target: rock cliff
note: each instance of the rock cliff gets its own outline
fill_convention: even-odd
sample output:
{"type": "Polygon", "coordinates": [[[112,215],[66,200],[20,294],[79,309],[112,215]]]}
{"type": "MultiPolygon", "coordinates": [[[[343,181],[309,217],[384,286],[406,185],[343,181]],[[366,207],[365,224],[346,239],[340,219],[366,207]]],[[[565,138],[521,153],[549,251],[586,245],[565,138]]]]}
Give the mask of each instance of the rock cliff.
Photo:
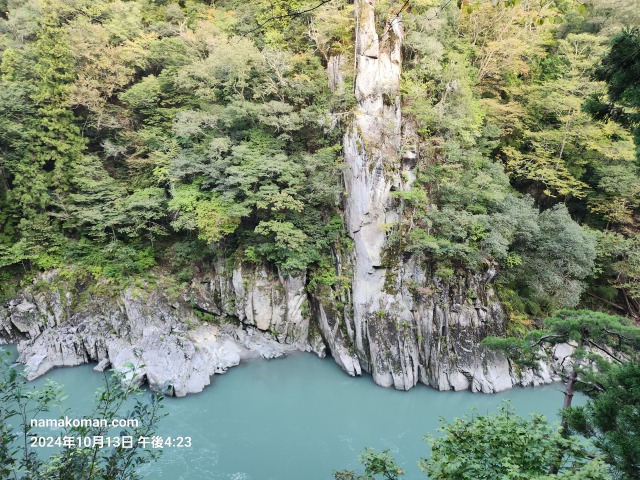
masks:
{"type": "MultiPolygon", "coordinates": [[[[528,385],[549,382],[556,378],[544,364],[535,372],[516,373],[505,357],[480,347],[483,337],[504,334],[506,315],[490,284],[495,272],[458,278],[447,283],[429,275],[419,258],[391,250],[386,227],[399,221],[400,214],[392,192],[410,189],[417,155],[408,122],[403,121],[400,91],[403,33],[399,16],[388,18],[381,36],[375,28],[385,23],[376,18],[375,0],[356,0],[355,94],[356,106],[344,136],[344,216],[353,247],[349,252],[333,252],[336,274],[350,277],[349,287],[309,286],[305,275],[291,276],[265,265],[224,266],[231,262],[217,261],[206,275],[194,279],[186,290],[170,299],[160,286],[147,286],[86,298],[77,286],[64,291],[52,272],[0,309],[0,338],[16,343],[31,379],[56,366],[70,366],[93,361],[102,369],[111,366],[137,373],[137,379],[179,396],[202,390],[215,375],[251,356],[273,358],[297,351],[314,352],[323,357],[327,351],[349,376],[368,372],[377,384],[407,391],[419,382],[443,390],[501,391],[517,384],[528,385]]],[[[345,89],[341,69],[346,68],[345,58],[335,57],[329,60],[329,83],[336,90],[345,89]]]]}
{"type": "Polygon", "coordinates": [[[502,308],[485,278],[469,277],[454,284],[439,284],[426,276],[418,265],[407,261],[397,279],[398,289],[395,294],[384,293],[388,308],[369,313],[359,327],[354,320],[354,308],[329,287],[306,293],[304,278],[283,276],[265,267],[240,266],[229,272],[218,265],[208,278],[197,278],[178,298],[170,298],[161,287],[144,286],[113,293],[106,291],[87,297],[80,289],[61,282],[50,272],[0,310],[0,337],[6,342],[15,342],[30,379],[43,375],[52,368],[98,362],[97,371],[112,367],[136,375],[137,381],[147,381],[151,387],[179,396],[200,391],[210,383],[209,379],[248,358],[276,358],[298,351],[313,352],[321,356],[329,352],[341,368],[352,377],[369,371],[377,384],[407,390],[420,382],[442,390],[500,391],[516,384],[530,385],[552,381],[554,377],[543,365],[539,371],[516,375],[505,358],[478,346],[484,336],[503,333],[504,319],[502,308]],[[356,328],[360,328],[361,345],[356,344],[356,328]]]}
{"type": "MultiPolygon", "coordinates": [[[[509,388],[521,380],[514,375],[506,358],[478,346],[483,337],[505,333],[505,314],[490,285],[493,271],[484,276],[470,276],[445,285],[436,278],[428,278],[418,260],[391,250],[385,227],[397,223],[401,215],[391,192],[410,189],[417,155],[410,122],[403,120],[400,90],[403,34],[399,15],[385,19],[376,18],[375,0],[355,1],[356,13],[355,89],[356,105],[353,120],[344,137],[345,181],[345,221],[354,245],[350,258],[353,280],[349,311],[338,312],[316,299],[316,315],[327,343],[338,363],[350,374],[358,374],[362,370],[370,373],[377,384],[408,390],[420,382],[441,389],[470,389],[474,391],[493,392],[509,388]],[[385,24],[381,37],[375,28],[385,24]]],[[[525,383],[549,382],[551,378],[542,370],[539,375],[530,373],[525,383]]],[[[330,84],[337,89],[340,77],[335,71],[340,62],[330,62],[330,84]]]]}
{"type": "MultiPolygon", "coordinates": [[[[109,366],[135,377],[137,382],[147,381],[151,387],[178,396],[199,392],[210,383],[210,377],[240,363],[241,359],[254,357],[275,358],[300,350],[313,350],[308,338],[309,320],[301,315],[303,279],[281,278],[282,283],[265,283],[265,270],[252,271],[252,282],[247,282],[241,269],[236,269],[232,275],[222,277],[213,272],[210,280],[197,279],[185,294],[176,298],[169,298],[160,287],[143,286],[114,293],[106,286],[87,297],[81,286],[62,281],[52,272],[41,277],[33,285],[0,309],[0,339],[18,344],[19,361],[25,364],[28,379],[33,379],[58,366],[73,366],[98,361],[97,370],[103,370],[109,366]]],[[[323,347],[318,345],[318,353],[323,355],[323,347]]]]}

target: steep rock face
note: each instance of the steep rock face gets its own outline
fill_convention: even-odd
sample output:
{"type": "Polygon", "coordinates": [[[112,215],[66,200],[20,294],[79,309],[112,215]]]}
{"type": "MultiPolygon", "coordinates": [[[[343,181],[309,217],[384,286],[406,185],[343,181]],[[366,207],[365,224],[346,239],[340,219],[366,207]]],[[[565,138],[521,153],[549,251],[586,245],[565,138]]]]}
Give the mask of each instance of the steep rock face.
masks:
{"type": "Polygon", "coordinates": [[[62,304],[57,301],[60,297],[55,291],[47,294],[35,293],[28,289],[20,299],[3,312],[6,323],[14,327],[14,337],[18,338],[19,361],[25,363],[27,378],[33,379],[58,366],[74,366],[93,361],[100,362],[100,370],[110,365],[119,370],[126,371],[130,379],[136,373],[138,381],[147,380],[154,389],[168,389],[177,396],[199,391],[210,382],[210,376],[239,363],[239,348],[219,334],[215,327],[200,324],[186,310],[169,305],[164,297],[155,292],[150,295],[139,296],[129,289],[117,297],[96,298],[77,308],[71,304],[76,300],[67,292],[68,303],[62,304]],[[65,317],[50,319],[52,309],[65,310],[65,317]],[[53,301],[46,303],[42,301],[43,297],[53,301]]]}
{"type": "Polygon", "coordinates": [[[396,165],[401,147],[401,128],[402,122],[400,102],[401,47],[402,33],[398,19],[394,19],[383,38],[379,39],[376,31],[375,0],[361,0],[356,2],[356,69],[355,92],[357,104],[353,122],[345,134],[343,152],[347,168],[345,174],[346,198],[345,212],[347,228],[354,241],[352,290],[354,345],[356,354],[364,370],[372,372],[375,382],[386,386],[394,384],[399,388],[405,387],[390,380],[381,370],[389,370],[385,333],[382,322],[369,321],[375,318],[376,313],[382,311],[394,316],[401,305],[384,292],[385,270],[382,266],[382,250],[387,239],[383,226],[397,219],[395,213],[390,207],[390,191],[397,179],[389,172],[396,165]]]}
{"type": "Polygon", "coordinates": [[[361,371],[368,371],[378,385],[408,390],[419,382],[441,390],[460,390],[469,389],[475,392],[491,393],[507,389],[517,384],[534,386],[560,379],[554,373],[559,365],[548,366],[542,364],[535,371],[517,372],[504,356],[481,347],[479,342],[487,336],[504,334],[505,314],[485,276],[469,276],[451,284],[444,284],[426,276],[423,268],[413,260],[408,260],[395,273],[394,280],[385,286],[386,307],[367,315],[362,324],[366,326],[361,335],[363,351],[357,351],[355,340],[356,321],[349,314],[351,308],[339,310],[340,300],[335,298],[335,292],[315,292],[313,306],[324,338],[336,362],[350,375],[359,375],[361,371]]]}
{"type": "MultiPolygon", "coordinates": [[[[312,351],[323,357],[327,347],[340,367],[352,376],[369,370],[377,384],[408,390],[419,381],[439,389],[468,389],[485,392],[499,391],[517,384],[540,384],[556,379],[547,366],[516,378],[506,358],[478,347],[484,336],[501,334],[504,327],[504,314],[485,277],[469,277],[453,285],[439,284],[426,276],[419,264],[411,260],[402,265],[386,288],[387,308],[375,311],[365,319],[361,352],[356,347],[356,326],[350,288],[335,292],[331,287],[318,288],[313,295],[306,295],[303,278],[283,276],[264,266],[224,268],[218,263],[207,278],[195,279],[181,298],[168,299],[159,288],[149,292],[126,290],[115,296],[99,295],[83,300],[71,289],[61,290],[53,273],[41,278],[36,284],[49,283],[52,288],[31,287],[0,310],[3,340],[18,342],[20,361],[26,364],[29,378],[35,378],[58,366],[73,366],[98,361],[97,370],[113,367],[150,384],[154,388],[179,396],[200,391],[209,384],[212,375],[222,373],[245,358],[275,358],[298,351],[312,351]],[[210,316],[208,321],[203,321],[194,315],[197,310],[210,316]]],[[[567,354],[559,348],[557,363],[562,363],[567,354]]],[[[339,274],[346,258],[337,258],[339,274]]]]}
{"type": "Polygon", "coordinates": [[[267,332],[282,345],[290,345],[302,351],[313,351],[324,357],[324,346],[316,341],[311,328],[308,297],[306,290],[306,279],[304,275],[294,276],[284,275],[276,269],[272,269],[264,265],[237,265],[232,268],[226,268],[223,261],[217,261],[209,277],[204,280],[194,280],[188,294],[196,307],[219,316],[234,318],[245,326],[252,327],[261,332],[267,332]]]}
{"type": "MultiPolygon", "coordinates": [[[[275,358],[296,351],[314,352],[323,357],[327,349],[340,367],[351,376],[369,372],[377,384],[407,391],[419,382],[444,390],[500,391],[517,384],[529,385],[555,381],[554,366],[541,365],[537,370],[517,374],[505,357],[480,347],[483,337],[504,334],[506,316],[490,284],[495,272],[484,275],[468,275],[446,284],[429,275],[419,258],[392,251],[387,240],[387,227],[401,219],[392,192],[410,189],[417,157],[412,124],[402,118],[400,90],[402,33],[400,18],[389,18],[381,38],[376,31],[375,0],[356,0],[355,112],[344,136],[345,223],[354,248],[348,252],[333,252],[337,276],[350,278],[349,286],[318,286],[308,294],[306,275],[289,276],[268,265],[245,265],[219,259],[207,274],[193,280],[181,298],[169,300],[156,288],[141,296],[130,290],[80,303],[69,291],[29,289],[0,310],[0,341],[19,342],[20,360],[26,363],[32,379],[53,367],[97,361],[99,370],[111,365],[123,371],[131,363],[138,379],[147,379],[151,386],[179,395],[200,391],[210,382],[210,377],[249,357],[275,358]]],[[[338,92],[345,92],[344,70],[352,66],[344,54],[328,60],[329,87],[338,92]]],[[[561,348],[556,356],[558,365],[566,358],[561,348]]],[[[54,273],[40,280],[55,285],[54,273]]]]}
{"type": "Polygon", "coordinates": [[[347,373],[352,376],[358,376],[362,374],[362,369],[359,358],[354,350],[354,338],[352,320],[347,312],[350,308],[350,304],[340,309],[340,305],[345,305],[336,297],[336,293],[331,288],[325,287],[317,290],[312,298],[312,306],[319,330],[322,337],[337,364],[347,373]]]}
{"type": "MultiPolygon", "coordinates": [[[[275,358],[301,350],[310,351],[312,347],[308,340],[309,318],[302,315],[302,300],[306,301],[303,278],[271,278],[263,268],[253,272],[252,281],[237,283],[243,273],[239,269],[230,277],[220,277],[215,271],[211,281],[197,280],[183,298],[169,300],[160,290],[139,291],[127,290],[114,296],[106,294],[83,300],[69,288],[62,294],[55,285],[61,285],[53,273],[46,275],[0,310],[0,324],[4,341],[18,342],[19,361],[25,364],[28,378],[33,379],[58,366],[74,366],[90,362],[99,362],[97,369],[102,371],[109,366],[126,373],[126,377],[137,382],[147,381],[151,387],[179,396],[200,391],[209,384],[212,375],[225,372],[229,367],[237,365],[241,359],[254,357],[275,358]],[[194,306],[212,315],[214,322],[205,322],[194,316],[194,306]],[[215,284],[232,290],[215,290],[215,284]],[[44,283],[53,287],[42,289],[44,283]]],[[[324,344],[315,344],[317,353],[324,354],[324,344]]]]}
{"type": "MultiPolygon", "coordinates": [[[[376,384],[407,390],[421,382],[439,389],[468,389],[485,392],[504,390],[522,381],[514,375],[506,358],[478,346],[483,337],[504,333],[505,315],[486,278],[470,276],[454,285],[439,284],[437,279],[426,278],[424,269],[415,258],[404,259],[401,252],[393,253],[395,265],[391,267],[384,257],[389,254],[385,226],[398,221],[399,217],[392,195],[393,190],[405,190],[410,187],[416,155],[411,146],[410,124],[403,123],[400,92],[402,30],[399,17],[387,19],[387,27],[380,39],[375,26],[381,23],[375,13],[376,0],[356,0],[356,68],[355,93],[357,104],[353,120],[344,137],[345,181],[345,214],[348,231],[355,245],[351,258],[353,275],[352,296],[352,314],[337,312],[320,299],[314,302],[321,329],[328,345],[337,361],[348,374],[357,375],[360,369],[371,373],[376,384]]],[[[527,380],[530,384],[551,381],[549,374],[532,372],[527,380]]],[[[334,61],[330,66],[330,85],[335,89],[340,78],[334,61]]]]}

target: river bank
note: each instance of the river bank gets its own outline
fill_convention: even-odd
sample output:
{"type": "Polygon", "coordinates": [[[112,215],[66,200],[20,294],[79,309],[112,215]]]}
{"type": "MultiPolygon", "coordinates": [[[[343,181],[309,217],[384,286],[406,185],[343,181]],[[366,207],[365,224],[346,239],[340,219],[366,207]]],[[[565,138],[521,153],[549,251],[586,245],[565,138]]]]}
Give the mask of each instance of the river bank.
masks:
{"type": "MultiPolygon", "coordinates": [[[[441,416],[447,419],[463,415],[473,406],[481,413],[492,411],[502,400],[510,400],[519,414],[539,412],[554,420],[562,401],[561,387],[556,384],[530,388],[517,388],[491,395],[466,392],[442,392],[420,385],[408,392],[380,388],[367,376],[352,378],[345,375],[333,361],[308,354],[296,354],[287,358],[267,361],[249,360],[216,379],[216,386],[183,398],[165,398],[165,411],[169,414],[160,424],[159,435],[192,436],[192,447],[187,449],[166,449],[157,463],[144,466],[142,472],[144,479],[173,480],[322,480],[329,479],[333,470],[358,467],[357,454],[366,447],[392,450],[407,473],[407,478],[425,478],[415,465],[419,457],[428,455],[428,446],[422,439],[427,433],[435,433],[441,416]]],[[[103,383],[102,375],[92,371],[93,364],[72,368],[56,368],[32,383],[37,386],[49,378],[62,384],[69,395],[64,405],[77,416],[87,412],[87,401],[103,383]]]]}

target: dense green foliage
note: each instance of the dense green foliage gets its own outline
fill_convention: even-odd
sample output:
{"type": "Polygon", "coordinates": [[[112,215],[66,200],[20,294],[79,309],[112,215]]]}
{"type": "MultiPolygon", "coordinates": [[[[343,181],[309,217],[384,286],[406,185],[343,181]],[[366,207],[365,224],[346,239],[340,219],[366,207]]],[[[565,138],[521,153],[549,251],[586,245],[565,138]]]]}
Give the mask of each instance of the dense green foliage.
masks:
{"type": "Polygon", "coordinates": [[[597,448],[605,454],[605,460],[612,465],[616,473],[616,478],[636,479],[640,478],[640,363],[626,363],[621,365],[614,365],[602,375],[596,375],[582,390],[591,398],[585,406],[571,408],[566,414],[568,426],[571,430],[591,439],[597,448]]]}
{"type": "MultiPolygon", "coordinates": [[[[54,411],[60,411],[59,403],[64,393],[60,386],[51,382],[39,389],[28,385],[22,374],[8,362],[8,352],[1,350],[0,355],[0,479],[10,479],[21,478],[33,480],[73,480],[84,479],[101,480],[136,479],[140,478],[137,470],[140,465],[155,460],[162,450],[145,449],[135,441],[132,448],[126,448],[107,445],[102,449],[98,446],[71,448],[65,448],[50,455],[43,454],[48,450],[32,446],[32,438],[50,436],[51,432],[40,431],[31,425],[31,419],[42,418],[42,414],[48,412],[49,418],[60,418],[54,411]]],[[[129,382],[123,382],[126,372],[106,379],[105,387],[97,392],[95,406],[84,418],[109,420],[126,418],[138,420],[138,427],[121,427],[116,434],[105,427],[72,426],[57,430],[59,437],[85,438],[118,436],[135,438],[150,437],[155,433],[159,421],[163,416],[160,394],[151,394],[149,401],[133,397],[142,395],[142,391],[129,382]]]]}
{"type": "MultiPolygon", "coordinates": [[[[397,194],[406,213],[397,230],[397,243],[432,260],[435,272],[446,278],[457,271],[482,270],[491,265],[499,269],[498,286],[513,319],[524,314],[542,315],[559,307],[576,307],[585,290],[619,310],[635,315],[635,229],[639,188],[636,152],[629,125],[610,117],[593,118],[583,107],[590,97],[606,98],[608,77],[596,77],[600,61],[618,45],[612,36],[628,25],[638,21],[638,15],[617,2],[604,0],[585,3],[524,0],[513,2],[463,2],[461,9],[451,6],[435,18],[432,10],[422,13],[414,7],[404,19],[408,29],[403,89],[408,114],[416,124],[418,149],[424,153],[417,167],[419,177],[410,192],[397,194]]],[[[627,56],[638,58],[635,50],[627,56]]]]}
{"type": "Polygon", "coordinates": [[[596,78],[607,82],[608,103],[599,95],[595,94],[587,103],[587,109],[599,118],[612,118],[626,126],[634,129],[637,143],[640,143],[639,131],[640,123],[640,29],[637,25],[623,30],[613,38],[611,48],[596,71],[596,78]]]}
{"type": "MultiPolygon", "coordinates": [[[[487,415],[470,414],[443,424],[439,430],[442,435],[426,437],[431,446],[431,457],[419,461],[420,468],[432,480],[479,480],[486,479],[523,480],[560,478],[582,480],[609,480],[608,470],[595,452],[578,436],[563,436],[559,427],[551,425],[542,415],[532,415],[528,420],[516,415],[508,404],[500,407],[497,412],[487,415]],[[560,465],[556,473],[550,473],[559,460],[560,465]]],[[[360,457],[365,469],[363,475],[347,470],[334,473],[334,478],[338,480],[349,480],[399,479],[403,477],[403,472],[389,453],[368,450],[360,457]]]]}
{"type": "MultiPolygon", "coordinates": [[[[209,248],[212,256],[275,265],[283,271],[325,272],[338,242],[344,237],[340,144],[354,104],[351,67],[341,71],[345,86],[330,90],[326,65],[339,55],[344,65],[353,65],[355,12],[351,1],[333,0],[318,7],[314,1],[236,1],[8,0],[0,4],[0,275],[4,297],[18,278],[52,268],[75,268],[114,280],[179,263],[183,279],[190,262],[173,262],[174,246],[196,252],[209,248]]],[[[455,2],[382,0],[376,3],[380,34],[401,8],[404,28],[402,95],[407,136],[405,148],[419,152],[414,181],[404,177],[405,187],[395,192],[400,221],[388,226],[388,256],[409,252],[422,259],[426,270],[447,281],[459,275],[496,269],[500,294],[516,327],[528,316],[546,314],[557,308],[599,304],[633,316],[640,316],[640,264],[637,214],[640,201],[637,148],[633,135],[637,126],[638,11],[622,0],[520,0],[504,2],[455,2]]],[[[398,167],[390,158],[389,171],[398,167]]]]}
{"type": "MultiPolygon", "coordinates": [[[[8,2],[0,22],[2,132],[0,136],[0,218],[3,224],[0,236],[0,268],[36,270],[91,262],[91,271],[99,275],[109,268],[98,260],[115,245],[143,252],[151,246],[155,259],[160,261],[177,238],[214,245],[251,261],[270,261],[285,270],[304,270],[327,252],[327,226],[337,210],[339,130],[332,127],[328,114],[332,99],[320,57],[314,55],[310,37],[300,36],[284,48],[277,36],[242,37],[242,30],[270,14],[266,4],[213,7],[206,2],[171,2],[71,1],[50,0],[41,2],[8,2]]],[[[137,261],[138,254],[132,254],[136,272],[156,265],[137,261]]]]}
{"type": "Polygon", "coordinates": [[[390,480],[396,480],[403,477],[404,473],[388,450],[378,452],[372,449],[367,449],[360,455],[360,459],[365,471],[361,474],[351,470],[334,471],[334,476],[335,480],[372,480],[379,478],[390,480]]]}
{"type": "Polygon", "coordinates": [[[550,425],[545,417],[533,414],[529,420],[517,415],[507,407],[501,407],[496,413],[488,415],[473,415],[454,420],[441,428],[442,437],[428,437],[432,450],[431,458],[421,461],[421,468],[434,480],[475,480],[500,478],[518,480],[561,478],[572,479],[609,479],[606,468],[601,461],[593,459],[594,455],[578,436],[564,437],[558,427],[550,425]],[[552,468],[561,458],[558,473],[550,474],[552,468]]]}

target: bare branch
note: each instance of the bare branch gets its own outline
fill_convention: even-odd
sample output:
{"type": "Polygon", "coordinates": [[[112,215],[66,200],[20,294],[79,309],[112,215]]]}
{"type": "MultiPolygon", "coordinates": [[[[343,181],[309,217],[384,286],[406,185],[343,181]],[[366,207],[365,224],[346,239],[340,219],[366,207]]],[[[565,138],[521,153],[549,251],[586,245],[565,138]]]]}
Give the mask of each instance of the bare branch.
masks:
{"type": "Polygon", "coordinates": [[[586,292],[588,295],[611,306],[623,312],[627,312],[627,309],[623,307],[605,299],[591,292],[586,292]]]}
{"type": "Polygon", "coordinates": [[[394,23],[396,19],[398,19],[400,15],[404,10],[410,3],[410,0],[407,0],[393,18],[388,24],[388,26],[384,33],[381,36],[381,38],[384,38],[393,26],[393,22],[394,23]]]}
{"type": "Polygon", "coordinates": [[[592,390],[595,390],[599,392],[603,392],[606,390],[605,389],[601,384],[593,382],[586,381],[578,379],[577,378],[576,382],[591,387],[592,390]]]}
{"type": "Polygon", "coordinates": [[[620,341],[625,340],[631,343],[636,343],[638,340],[627,337],[617,332],[611,331],[606,328],[602,329],[607,333],[611,335],[614,335],[618,337],[620,341]]]}
{"type": "Polygon", "coordinates": [[[294,17],[299,16],[312,11],[334,0],[324,0],[319,3],[313,7],[303,10],[282,15],[274,16],[269,18],[255,28],[248,31],[244,33],[241,37],[243,38],[252,33],[263,28],[267,24],[273,21],[285,18],[294,17]]]}
{"type": "MultiPolygon", "coordinates": [[[[410,4],[410,0],[405,2],[405,3],[390,22],[388,27],[382,35],[381,38],[385,36],[389,31],[392,27],[394,22],[406,8],[410,4]]],[[[436,19],[444,10],[451,2],[453,0],[448,0],[443,4],[441,5],[431,17],[426,18],[426,21],[430,21],[436,19]]]]}
{"type": "Polygon", "coordinates": [[[624,362],[621,360],[606,349],[603,347],[590,340],[587,340],[587,342],[601,351],[616,361],[622,364],[624,362]]]}

